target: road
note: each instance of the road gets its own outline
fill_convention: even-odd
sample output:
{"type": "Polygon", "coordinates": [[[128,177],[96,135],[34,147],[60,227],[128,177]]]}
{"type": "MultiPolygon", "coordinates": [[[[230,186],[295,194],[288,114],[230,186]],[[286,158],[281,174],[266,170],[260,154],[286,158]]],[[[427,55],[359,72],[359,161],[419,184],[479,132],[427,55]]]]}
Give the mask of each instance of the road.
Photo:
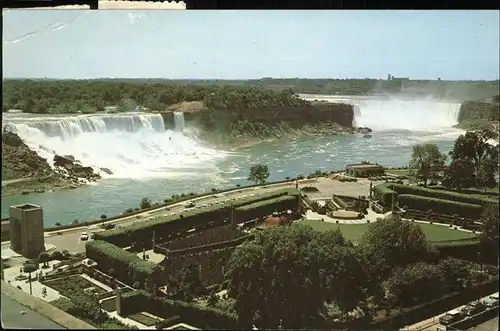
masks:
{"type": "MultiPolygon", "coordinates": [[[[224,202],[228,200],[239,199],[244,197],[265,194],[280,189],[296,187],[294,182],[289,182],[249,188],[243,188],[238,190],[201,197],[173,204],[169,206],[170,210],[166,210],[164,207],[134,215],[121,218],[117,220],[108,221],[104,223],[114,224],[118,227],[125,226],[138,222],[164,215],[181,213],[188,202],[195,202],[197,207],[206,206],[224,202]]],[[[82,232],[98,232],[103,231],[100,227],[100,223],[86,227],[84,226],[72,229],[62,230],[60,236],[55,232],[45,233],[45,242],[56,246],[57,250],[67,250],[71,252],[85,252],[85,241],[80,241],[80,236],[82,232]]],[[[299,187],[311,185],[318,186],[320,193],[324,192],[331,196],[332,193],[351,195],[368,195],[369,185],[363,181],[357,182],[340,182],[324,178],[317,180],[304,180],[299,182],[299,187]]]]}
{"type": "Polygon", "coordinates": [[[498,316],[494,318],[478,325],[469,329],[465,330],[468,331],[493,331],[498,330],[499,326],[499,318],[498,316]]]}
{"type": "MultiPolygon", "coordinates": [[[[439,318],[448,312],[444,312],[425,320],[417,323],[400,329],[400,331],[409,330],[434,331],[439,330],[446,330],[446,326],[439,324],[439,318]]],[[[460,310],[466,306],[462,305],[451,310],[460,310]]],[[[481,300],[485,299],[491,295],[499,293],[497,292],[488,295],[479,299],[481,300]]],[[[478,331],[482,331],[487,329],[479,328],[478,331]]],[[[495,331],[492,329],[488,329],[488,331],[495,331]]],[[[474,329],[469,329],[472,330],[474,329]]]]}
{"type": "Polygon", "coordinates": [[[8,296],[1,293],[1,320],[2,328],[9,329],[66,329],[44,316],[19,303],[8,296]],[[21,314],[22,311],[26,313],[21,314]]]}
{"type": "MultiPolygon", "coordinates": [[[[147,220],[155,217],[173,214],[179,214],[185,210],[185,205],[190,202],[194,202],[197,208],[216,204],[220,204],[226,201],[231,200],[240,199],[245,197],[259,195],[286,188],[291,188],[295,187],[295,183],[281,183],[279,184],[273,184],[266,186],[237,190],[224,193],[218,193],[213,195],[195,198],[170,205],[168,211],[164,207],[131,216],[124,217],[117,220],[108,221],[104,223],[114,224],[118,227],[122,227],[147,220]]],[[[45,233],[45,242],[56,246],[57,251],[67,250],[71,252],[85,252],[85,241],[80,241],[81,232],[99,232],[104,230],[100,228],[100,224],[93,224],[95,225],[86,226],[70,229],[60,231],[59,235],[55,232],[51,232],[45,233]]],[[[311,180],[305,182],[310,184],[311,180]]]]}

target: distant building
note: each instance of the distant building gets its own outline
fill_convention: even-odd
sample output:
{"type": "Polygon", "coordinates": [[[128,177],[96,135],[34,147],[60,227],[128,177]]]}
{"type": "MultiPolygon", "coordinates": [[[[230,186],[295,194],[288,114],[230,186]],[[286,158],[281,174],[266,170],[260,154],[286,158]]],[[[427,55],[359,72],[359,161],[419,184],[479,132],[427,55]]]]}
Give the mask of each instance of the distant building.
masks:
{"type": "Polygon", "coordinates": [[[388,74],[388,76],[387,80],[390,81],[392,77],[391,74],[388,74]]]}
{"type": "Polygon", "coordinates": [[[346,166],[346,175],[354,177],[362,177],[360,178],[382,175],[385,173],[385,169],[382,165],[367,163],[364,163],[360,164],[351,164],[346,166]]]}
{"type": "Polygon", "coordinates": [[[43,219],[43,212],[40,206],[29,204],[22,204],[9,207],[10,236],[11,248],[14,251],[24,256],[32,258],[38,257],[38,254],[45,251],[43,219]]]}

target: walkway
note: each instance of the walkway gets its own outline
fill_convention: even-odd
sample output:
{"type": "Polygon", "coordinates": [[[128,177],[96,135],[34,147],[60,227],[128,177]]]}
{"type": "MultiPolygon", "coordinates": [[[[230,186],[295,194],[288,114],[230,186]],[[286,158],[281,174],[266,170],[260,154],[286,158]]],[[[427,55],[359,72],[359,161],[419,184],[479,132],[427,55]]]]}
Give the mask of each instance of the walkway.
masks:
{"type": "MultiPolygon", "coordinates": [[[[378,214],[368,208],[368,214],[364,218],[360,219],[350,220],[338,219],[325,215],[319,214],[310,210],[306,210],[305,219],[312,220],[322,221],[331,223],[348,224],[366,224],[368,220],[372,223],[377,222],[378,218],[383,218],[391,215],[392,212],[390,211],[384,214],[378,214]]],[[[460,231],[472,233],[474,231],[457,226],[457,230],[460,231]]],[[[449,228],[449,224],[433,222],[433,225],[441,226],[449,228]]],[[[430,221],[415,220],[416,223],[430,224],[430,221]]],[[[403,218],[403,220],[410,221],[412,219],[407,219],[403,218]]],[[[474,233],[478,234],[481,233],[477,231],[474,233]]]]}

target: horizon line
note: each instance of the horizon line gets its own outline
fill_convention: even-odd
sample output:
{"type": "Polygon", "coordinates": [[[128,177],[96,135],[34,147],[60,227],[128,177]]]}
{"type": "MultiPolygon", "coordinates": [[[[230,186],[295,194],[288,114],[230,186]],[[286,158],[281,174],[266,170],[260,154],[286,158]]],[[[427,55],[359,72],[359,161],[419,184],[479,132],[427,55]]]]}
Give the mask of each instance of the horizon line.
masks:
{"type": "MultiPolygon", "coordinates": [[[[362,78],[358,78],[354,77],[350,78],[339,78],[325,77],[319,78],[297,77],[272,77],[250,78],[175,78],[153,77],[106,77],[84,78],[65,78],[43,77],[3,77],[2,81],[9,80],[73,80],[77,81],[90,80],[159,80],[182,81],[248,81],[271,80],[339,80],[337,81],[346,80],[367,80],[388,81],[390,80],[379,78],[372,78],[368,77],[362,78]]],[[[454,80],[438,79],[413,79],[409,77],[396,77],[392,76],[393,80],[425,81],[446,82],[487,82],[494,83],[492,82],[500,83],[500,78],[494,79],[458,79],[454,80]]]]}

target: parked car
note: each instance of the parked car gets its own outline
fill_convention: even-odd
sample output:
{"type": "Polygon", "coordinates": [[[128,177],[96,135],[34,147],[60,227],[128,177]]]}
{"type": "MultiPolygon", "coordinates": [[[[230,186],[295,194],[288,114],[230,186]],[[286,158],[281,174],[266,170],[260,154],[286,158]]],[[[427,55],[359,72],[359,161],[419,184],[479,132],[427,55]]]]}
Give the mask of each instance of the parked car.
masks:
{"type": "Polygon", "coordinates": [[[499,305],[499,297],[497,293],[496,295],[492,295],[487,298],[483,300],[484,305],[489,308],[496,307],[499,305]]]}
{"type": "Polygon", "coordinates": [[[466,307],[464,307],[462,311],[465,315],[470,316],[474,315],[482,311],[486,308],[484,304],[482,302],[478,301],[472,301],[474,302],[470,302],[466,307]]]}
{"type": "Polygon", "coordinates": [[[89,239],[89,237],[88,233],[84,232],[83,232],[80,237],[80,240],[85,241],[89,239]]]}
{"type": "Polygon", "coordinates": [[[440,317],[439,320],[440,324],[444,325],[448,325],[452,323],[456,322],[462,319],[463,317],[463,313],[458,310],[453,310],[451,311],[450,311],[446,314],[445,315],[440,317]]]}
{"type": "Polygon", "coordinates": [[[188,202],[185,206],[185,208],[194,208],[196,206],[194,202],[188,202]]]}
{"type": "Polygon", "coordinates": [[[115,224],[107,223],[106,224],[102,224],[101,227],[102,228],[106,230],[112,229],[115,228],[115,224]]]}

